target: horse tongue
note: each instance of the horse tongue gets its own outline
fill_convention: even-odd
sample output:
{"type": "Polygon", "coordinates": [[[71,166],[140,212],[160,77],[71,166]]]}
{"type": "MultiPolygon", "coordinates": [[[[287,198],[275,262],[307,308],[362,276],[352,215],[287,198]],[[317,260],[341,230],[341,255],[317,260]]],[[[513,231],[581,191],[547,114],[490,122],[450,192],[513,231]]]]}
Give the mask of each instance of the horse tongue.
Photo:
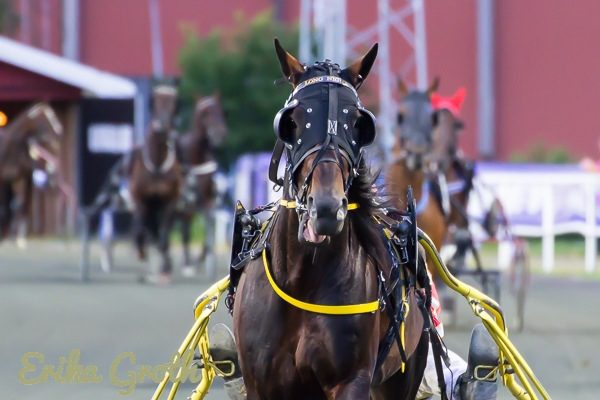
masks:
{"type": "Polygon", "coordinates": [[[306,223],[305,228],[303,231],[304,239],[308,242],[316,243],[320,243],[324,241],[326,237],[327,236],[321,235],[317,235],[314,229],[314,227],[312,222],[309,218],[306,223]]]}

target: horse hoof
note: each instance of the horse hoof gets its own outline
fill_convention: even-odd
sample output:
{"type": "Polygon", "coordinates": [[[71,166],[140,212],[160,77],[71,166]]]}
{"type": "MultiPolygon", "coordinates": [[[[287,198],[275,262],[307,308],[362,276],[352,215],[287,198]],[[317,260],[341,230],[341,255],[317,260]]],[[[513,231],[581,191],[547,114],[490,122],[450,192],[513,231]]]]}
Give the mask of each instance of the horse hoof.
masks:
{"type": "Polygon", "coordinates": [[[17,247],[21,250],[25,250],[27,247],[27,242],[25,238],[21,237],[19,237],[18,239],[17,237],[16,243],[17,247]]]}
{"type": "Polygon", "coordinates": [[[196,269],[194,266],[188,265],[189,266],[184,266],[182,269],[182,276],[187,278],[194,277],[196,274],[196,269]]]}
{"type": "Polygon", "coordinates": [[[112,269],[112,264],[110,260],[107,255],[102,255],[100,260],[101,268],[106,274],[111,273],[112,269]]]}
{"type": "Polygon", "coordinates": [[[146,282],[159,286],[167,286],[171,284],[172,282],[172,278],[170,273],[161,273],[157,275],[150,275],[145,278],[146,282]]]}

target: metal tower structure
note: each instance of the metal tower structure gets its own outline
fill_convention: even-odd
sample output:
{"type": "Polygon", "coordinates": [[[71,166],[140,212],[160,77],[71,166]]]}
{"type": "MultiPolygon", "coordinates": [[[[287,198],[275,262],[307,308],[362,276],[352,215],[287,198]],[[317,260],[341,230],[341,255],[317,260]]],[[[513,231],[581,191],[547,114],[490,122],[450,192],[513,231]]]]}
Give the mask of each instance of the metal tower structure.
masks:
{"type": "Polygon", "coordinates": [[[397,105],[393,93],[398,76],[422,89],[426,88],[428,83],[426,46],[425,5],[423,0],[377,0],[377,18],[364,29],[358,30],[348,24],[346,10],[347,0],[300,0],[300,58],[304,63],[326,58],[344,63],[347,59],[356,57],[374,42],[379,42],[379,51],[376,71],[379,83],[379,138],[382,149],[390,149],[393,142],[393,135],[397,105]],[[393,43],[404,42],[410,50],[401,54],[393,43]],[[401,63],[391,62],[398,57],[404,57],[401,63]],[[394,40],[398,35],[402,40],[394,40]]]}

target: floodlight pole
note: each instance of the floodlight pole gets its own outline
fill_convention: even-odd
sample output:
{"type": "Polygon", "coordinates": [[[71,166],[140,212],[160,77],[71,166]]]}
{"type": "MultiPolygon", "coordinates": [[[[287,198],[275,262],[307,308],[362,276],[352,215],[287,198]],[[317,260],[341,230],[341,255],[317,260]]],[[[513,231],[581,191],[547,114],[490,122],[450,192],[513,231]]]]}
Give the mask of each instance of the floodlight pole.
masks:
{"type": "Polygon", "coordinates": [[[397,105],[393,95],[397,77],[401,76],[406,80],[416,83],[417,88],[425,89],[428,85],[427,56],[425,14],[425,2],[421,0],[377,0],[377,21],[362,30],[354,30],[347,25],[346,0],[300,0],[300,59],[307,63],[314,60],[311,50],[315,40],[318,48],[317,58],[329,58],[343,64],[348,61],[346,55],[354,57],[361,54],[375,42],[379,43],[377,75],[379,79],[379,112],[378,119],[380,144],[387,157],[394,141],[393,131],[396,124],[394,115],[397,105]],[[398,33],[412,49],[413,53],[401,63],[394,62],[395,51],[391,47],[391,32],[398,33]],[[414,82],[411,76],[414,68],[414,82]],[[412,18],[412,24],[406,21],[412,18]],[[340,45],[346,42],[346,46],[340,45]]]}
{"type": "Polygon", "coordinates": [[[425,11],[425,5],[423,0],[411,0],[411,4],[413,12],[414,26],[414,40],[413,45],[415,57],[417,87],[422,90],[425,90],[428,86],[428,76],[427,59],[426,38],[425,11]]]}
{"type": "MultiPolygon", "coordinates": [[[[389,0],[378,0],[378,34],[379,38],[378,61],[379,85],[379,114],[378,118],[379,126],[379,138],[382,149],[389,149],[393,144],[393,113],[395,106],[392,95],[392,89],[393,81],[391,69],[389,35],[389,0]]],[[[389,152],[384,150],[383,154],[388,158],[389,152]]]]}

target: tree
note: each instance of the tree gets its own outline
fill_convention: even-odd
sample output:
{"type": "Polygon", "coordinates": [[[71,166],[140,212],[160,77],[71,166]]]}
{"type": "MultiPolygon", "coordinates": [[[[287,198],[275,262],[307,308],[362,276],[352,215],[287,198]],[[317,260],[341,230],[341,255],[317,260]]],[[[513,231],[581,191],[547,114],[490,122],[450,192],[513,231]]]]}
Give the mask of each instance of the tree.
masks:
{"type": "Polygon", "coordinates": [[[242,17],[238,17],[238,28],[231,32],[215,31],[203,39],[192,33],[188,33],[185,44],[180,53],[179,58],[182,74],[180,89],[184,127],[188,124],[195,99],[200,95],[205,96],[216,92],[220,94],[229,130],[229,134],[222,148],[220,158],[228,165],[241,153],[271,150],[275,139],[272,127],[272,122],[277,110],[281,108],[290,92],[290,87],[285,83],[277,85],[273,83],[281,77],[281,71],[273,48],[273,37],[279,37],[286,47],[294,51],[297,46],[297,29],[288,29],[274,22],[271,13],[264,13],[247,23],[242,17]]]}
{"type": "Polygon", "coordinates": [[[19,17],[14,8],[11,0],[0,0],[0,33],[5,34],[9,34],[13,33],[18,26],[19,22],[19,17]]]}

